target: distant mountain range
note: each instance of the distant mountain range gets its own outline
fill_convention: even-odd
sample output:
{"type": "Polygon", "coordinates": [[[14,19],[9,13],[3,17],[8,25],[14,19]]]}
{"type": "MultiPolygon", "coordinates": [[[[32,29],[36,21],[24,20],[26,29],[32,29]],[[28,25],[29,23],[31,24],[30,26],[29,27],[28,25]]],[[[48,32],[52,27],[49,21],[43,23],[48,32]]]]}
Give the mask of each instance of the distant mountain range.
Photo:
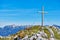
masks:
{"type": "Polygon", "coordinates": [[[55,25],[51,25],[59,28],[60,28],[60,26],[53,24],[55,25]]]}
{"type": "MultiPolygon", "coordinates": [[[[6,36],[17,33],[18,31],[23,30],[27,27],[27,26],[15,26],[15,27],[12,25],[8,25],[6,26],[2,27],[4,28],[0,28],[0,36],[6,36]]],[[[59,27],[60,29],[60,26],[56,25],[54,25],[52,26],[59,27]]],[[[30,26],[28,26],[28,27],[29,27],[30,26]]]]}
{"type": "Polygon", "coordinates": [[[21,30],[24,30],[26,26],[17,26],[13,27],[12,25],[6,25],[8,26],[4,26],[3,28],[0,28],[0,36],[7,36],[11,34],[15,34],[17,32],[21,30]]]}

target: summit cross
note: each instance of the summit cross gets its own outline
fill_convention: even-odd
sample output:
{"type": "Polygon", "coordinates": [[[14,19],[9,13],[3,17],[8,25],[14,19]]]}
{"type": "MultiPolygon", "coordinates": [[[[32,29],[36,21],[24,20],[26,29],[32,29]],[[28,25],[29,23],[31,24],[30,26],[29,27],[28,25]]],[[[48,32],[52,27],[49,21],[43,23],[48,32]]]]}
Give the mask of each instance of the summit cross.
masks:
{"type": "Polygon", "coordinates": [[[41,26],[44,26],[44,14],[48,12],[45,12],[44,10],[44,6],[42,6],[42,11],[39,11],[39,14],[41,12],[42,17],[41,22],[41,26]]]}

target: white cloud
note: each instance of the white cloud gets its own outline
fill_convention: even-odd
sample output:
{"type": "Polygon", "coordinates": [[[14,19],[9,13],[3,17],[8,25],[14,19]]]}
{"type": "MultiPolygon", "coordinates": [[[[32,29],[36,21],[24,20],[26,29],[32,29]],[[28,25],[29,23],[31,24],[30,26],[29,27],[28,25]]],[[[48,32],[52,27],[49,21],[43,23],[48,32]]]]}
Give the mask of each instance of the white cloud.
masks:
{"type": "Polygon", "coordinates": [[[14,10],[0,10],[0,16],[14,16],[25,15],[30,15],[32,13],[37,12],[38,9],[16,9],[14,10]]]}

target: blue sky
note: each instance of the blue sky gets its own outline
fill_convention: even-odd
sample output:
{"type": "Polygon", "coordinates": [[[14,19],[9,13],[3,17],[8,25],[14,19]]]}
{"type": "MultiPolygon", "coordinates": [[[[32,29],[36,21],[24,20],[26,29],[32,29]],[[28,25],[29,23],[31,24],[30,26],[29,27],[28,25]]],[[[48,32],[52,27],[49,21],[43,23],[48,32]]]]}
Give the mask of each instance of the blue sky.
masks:
{"type": "Polygon", "coordinates": [[[37,24],[35,25],[40,24],[41,26],[41,13],[39,13],[37,12],[42,10],[42,6],[44,6],[44,10],[48,12],[49,13],[45,14],[44,23],[44,25],[52,25],[53,24],[60,25],[60,21],[59,23],[60,19],[60,0],[0,0],[0,26],[13,24],[24,25],[28,24],[27,25],[31,24],[32,25],[37,24]]]}

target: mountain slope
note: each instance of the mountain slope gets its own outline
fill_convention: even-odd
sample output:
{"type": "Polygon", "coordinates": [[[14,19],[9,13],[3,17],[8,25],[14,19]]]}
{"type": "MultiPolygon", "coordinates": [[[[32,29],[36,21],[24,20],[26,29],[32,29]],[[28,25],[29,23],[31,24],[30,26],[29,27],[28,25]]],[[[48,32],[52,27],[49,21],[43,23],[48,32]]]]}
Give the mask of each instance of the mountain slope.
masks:
{"type": "MultiPolygon", "coordinates": [[[[42,27],[38,25],[34,25],[36,26],[26,27],[28,28],[24,27],[20,27],[16,26],[18,27],[12,27],[14,28],[10,27],[11,28],[15,30],[13,31],[11,31],[15,34],[11,34],[11,35],[6,37],[2,37],[1,40],[4,38],[4,39],[9,40],[7,39],[12,40],[13,40],[17,38],[17,39],[21,39],[28,40],[26,39],[30,40],[34,40],[33,39],[38,40],[42,39],[40,40],[60,40],[60,32],[59,34],[60,30],[59,32],[60,29],[56,28],[58,27],[52,26],[46,26],[42,27]],[[16,28],[17,29],[15,29],[15,28],[16,28]],[[20,30],[20,28],[21,28],[21,29],[20,30]],[[42,30],[42,28],[43,28],[43,29],[42,30]]],[[[6,31],[8,27],[9,31],[10,30],[8,26],[7,28],[5,27],[4,27],[6,31]]],[[[0,27],[0,29],[1,29],[1,28],[0,27]]]]}
{"type": "Polygon", "coordinates": [[[25,26],[16,26],[14,27],[10,25],[6,26],[4,28],[0,28],[0,36],[6,36],[17,33],[18,31],[23,30],[24,30],[25,26]]]}

